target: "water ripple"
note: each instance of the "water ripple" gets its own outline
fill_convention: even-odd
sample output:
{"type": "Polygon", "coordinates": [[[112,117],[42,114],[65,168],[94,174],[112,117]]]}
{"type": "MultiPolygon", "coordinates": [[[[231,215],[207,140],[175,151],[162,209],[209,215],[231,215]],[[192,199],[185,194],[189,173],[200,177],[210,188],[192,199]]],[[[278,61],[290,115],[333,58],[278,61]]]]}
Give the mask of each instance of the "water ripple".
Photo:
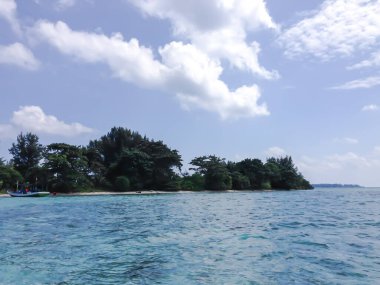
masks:
{"type": "Polygon", "coordinates": [[[0,235],[1,239],[0,256],[0,284],[174,284],[376,284],[380,279],[380,189],[333,189],[329,190],[246,193],[206,193],[179,195],[129,196],[64,197],[33,199],[0,199],[0,235]]]}

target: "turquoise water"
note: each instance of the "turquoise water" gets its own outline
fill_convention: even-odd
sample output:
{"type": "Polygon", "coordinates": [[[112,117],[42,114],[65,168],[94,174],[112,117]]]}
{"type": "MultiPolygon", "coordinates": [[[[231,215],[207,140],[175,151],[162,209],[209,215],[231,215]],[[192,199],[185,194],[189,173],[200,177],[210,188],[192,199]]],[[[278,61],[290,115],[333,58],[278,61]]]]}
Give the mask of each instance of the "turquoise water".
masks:
{"type": "Polygon", "coordinates": [[[136,196],[58,197],[50,198],[0,198],[0,284],[186,284],[380,284],[380,189],[320,189],[311,191],[241,193],[207,193],[136,196]]]}

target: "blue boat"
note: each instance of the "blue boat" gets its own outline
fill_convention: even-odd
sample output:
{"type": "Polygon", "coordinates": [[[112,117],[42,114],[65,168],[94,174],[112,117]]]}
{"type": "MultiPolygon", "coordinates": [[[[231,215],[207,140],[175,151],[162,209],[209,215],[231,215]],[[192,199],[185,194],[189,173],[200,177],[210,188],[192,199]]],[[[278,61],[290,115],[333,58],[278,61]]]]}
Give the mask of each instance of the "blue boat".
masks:
{"type": "MultiPolygon", "coordinates": [[[[28,184],[30,183],[22,184],[21,189],[19,189],[19,183],[17,182],[16,190],[14,191],[8,190],[7,193],[12,197],[44,197],[50,195],[50,192],[44,191],[41,190],[37,188],[37,184],[33,185],[28,184]]],[[[37,178],[36,181],[37,183],[37,178]]]]}
{"type": "Polygon", "coordinates": [[[51,194],[49,193],[51,192],[41,191],[27,191],[20,190],[16,191],[7,191],[8,194],[13,197],[45,197],[51,194]]]}

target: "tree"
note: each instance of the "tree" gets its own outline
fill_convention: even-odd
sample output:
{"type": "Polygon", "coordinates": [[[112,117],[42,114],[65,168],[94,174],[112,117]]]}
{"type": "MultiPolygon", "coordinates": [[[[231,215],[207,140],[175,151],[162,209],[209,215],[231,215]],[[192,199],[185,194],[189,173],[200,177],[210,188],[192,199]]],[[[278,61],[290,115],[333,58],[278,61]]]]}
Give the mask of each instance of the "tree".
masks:
{"type": "Polygon", "coordinates": [[[125,176],[129,178],[131,189],[175,189],[178,179],[173,169],[182,167],[181,161],[181,157],[176,150],[172,150],[165,145],[162,141],[154,141],[142,136],[138,133],[127,129],[115,127],[111,129],[109,133],[98,140],[91,141],[87,148],[87,155],[92,176],[96,182],[104,185],[108,183],[115,187],[115,179],[119,176],[125,176]]]}
{"type": "Polygon", "coordinates": [[[38,166],[43,156],[43,150],[44,150],[43,146],[39,143],[39,139],[37,135],[30,133],[25,134],[21,133],[17,138],[17,142],[12,144],[12,146],[9,150],[10,154],[13,156],[12,161],[15,169],[20,172],[25,179],[29,179],[28,170],[38,166]]]}
{"type": "Polygon", "coordinates": [[[194,158],[191,162],[192,165],[196,166],[196,168],[191,168],[189,169],[194,170],[198,173],[204,175],[205,181],[205,188],[209,190],[226,190],[231,189],[232,185],[232,179],[228,170],[225,160],[220,158],[213,155],[208,155],[210,156],[205,156],[194,158]]]}
{"type": "Polygon", "coordinates": [[[113,127],[107,134],[103,136],[98,140],[90,141],[89,146],[96,149],[99,153],[104,166],[108,167],[119,159],[125,149],[129,149],[134,148],[142,143],[146,139],[136,132],[120,127],[113,127]]]}
{"type": "Polygon", "coordinates": [[[9,166],[4,165],[0,165],[0,189],[9,189],[14,188],[17,183],[22,181],[22,177],[20,173],[16,170],[9,166]]]}
{"type": "Polygon", "coordinates": [[[265,164],[265,173],[266,183],[268,184],[268,188],[273,189],[281,189],[282,185],[281,184],[281,173],[280,168],[275,158],[269,158],[265,164]]]}
{"type": "Polygon", "coordinates": [[[129,178],[131,189],[146,189],[146,186],[151,184],[152,182],[153,164],[148,154],[145,153],[138,150],[124,150],[122,154],[117,161],[110,166],[107,173],[107,177],[109,181],[115,181],[116,178],[120,176],[125,176],[129,178]]]}
{"type": "Polygon", "coordinates": [[[130,183],[128,177],[124,176],[118,176],[115,181],[115,186],[116,190],[124,192],[129,190],[130,187],[130,183]]]}
{"type": "Polygon", "coordinates": [[[262,185],[265,181],[265,169],[264,165],[261,160],[257,159],[246,159],[242,161],[241,161],[236,164],[236,167],[238,171],[249,179],[251,189],[261,189],[262,185]]]}
{"type": "Polygon", "coordinates": [[[182,166],[182,160],[177,150],[172,150],[165,145],[162,141],[148,141],[146,140],[138,146],[139,150],[149,155],[153,168],[152,172],[151,183],[148,187],[154,189],[172,189],[172,181],[176,179],[176,175],[173,169],[176,168],[180,170],[182,166]]]}
{"type": "Polygon", "coordinates": [[[194,173],[191,175],[190,175],[187,173],[185,173],[181,178],[180,182],[179,189],[186,190],[204,190],[205,188],[205,181],[204,176],[198,173],[194,173]]]}
{"type": "Polygon", "coordinates": [[[84,154],[85,150],[83,148],[63,143],[54,143],[47,146],[46,150],[44,166],[48,171],[49,175],[49,188],[55,191],[64,192],[78,191],[78,190],[89,187],[91,184],[88,177],[89,173],[88,162],[84,154]]]}
{"type": "Polygon", "coordinates": [[[101,188],[111,188],[112,184],[106,179],[106,175],[107,169],[104,164],[104,158],[98,145],[95,141],[91,141],[85,150],[84,154],[87,159],[89,171],[89,178],[92,182],[94,186],[101,188]]]}
{"type": "Polygon", "coordinates": [[[237,171],[235,171],[231,173],[232,181],[232,188],[236,190],[245,190],[250,189],[251,185],[249,178],[241,173],[237,171]]]}
{"type": "Polygon", "coordinates": [[[297,168],[294,164],[292,159],[290,156],[278,158],[269,158],[265,165],[267,173],[267,177],[273,189],[282,189],[286,190],[295,189],[312,189],[312,187],[308,181],[304,179],[301,173],[299,173],[297,168]]]}

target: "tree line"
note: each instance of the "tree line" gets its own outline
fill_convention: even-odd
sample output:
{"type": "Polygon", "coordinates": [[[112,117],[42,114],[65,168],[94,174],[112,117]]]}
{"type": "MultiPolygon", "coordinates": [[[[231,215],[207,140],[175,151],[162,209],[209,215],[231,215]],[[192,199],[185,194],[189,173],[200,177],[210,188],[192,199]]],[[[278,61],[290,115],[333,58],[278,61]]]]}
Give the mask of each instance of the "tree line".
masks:
{"type": "Polygon", "coordinates": [[[57,192],[73,192],[91,189],[99,189],[113,191],[132,191],[149,189],[154,190],[226,190],[231,189],[242,190],[281,189],[285,190],[294,189],[309,189],[313,188],[297,169],[290,156],[278,158],[268,158],[265,163],[258,159],[246,159],[239,162],[231,162],[213,155],[196,157],[190,163],[193,167],[189,168],[191,172],[181,172],[182,164],[182,159],[177,150],[171,149],[161,141],[156,141],[125,128],[114,127],[107,134],[89,142],[88,146],[79,146],[62,143],[53,143],[46,146],[40,145],[38,136],[31,133],[19,134],[9,150],[12,158],[7,162],[0,158],[0,188],[5,189],[13,188],[18,183],[29,183],[36,184],[45,190],[57,192]]]}

